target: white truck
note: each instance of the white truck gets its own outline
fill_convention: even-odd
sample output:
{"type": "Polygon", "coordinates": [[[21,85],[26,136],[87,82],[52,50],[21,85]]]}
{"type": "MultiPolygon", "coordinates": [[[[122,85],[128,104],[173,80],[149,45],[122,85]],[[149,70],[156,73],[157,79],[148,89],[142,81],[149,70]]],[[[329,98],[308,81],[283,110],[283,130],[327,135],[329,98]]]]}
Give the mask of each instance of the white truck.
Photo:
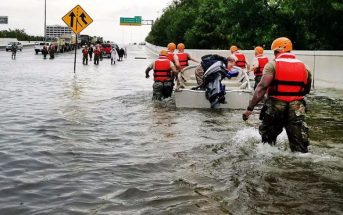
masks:
{"type": "Polygon", "coordinates": [[[39,52],[42,52],[43,46],[46,44],[48,46],[51,44],[48,42],[36,42],[34,46],[34,50],[37,55],[39,52]]]}

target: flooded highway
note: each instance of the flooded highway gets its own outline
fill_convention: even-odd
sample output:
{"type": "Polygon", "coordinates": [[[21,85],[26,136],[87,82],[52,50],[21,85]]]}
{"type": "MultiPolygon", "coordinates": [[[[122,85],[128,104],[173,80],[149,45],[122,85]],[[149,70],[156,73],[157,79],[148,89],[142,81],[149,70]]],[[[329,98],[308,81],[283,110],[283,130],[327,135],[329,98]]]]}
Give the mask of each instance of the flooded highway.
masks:
{"type": "Polygon", "coordinates": [[[73,71],[74,53],[57,54],[54,60],[44,59],[41,54],[35,55],[32,47],[17,53],[17,60],[11,60],[11,52],[0,50],[0,215],[24,214],[28,215],[57,214],[205,214],[343,214],[343,92],[332,90],[316,90],[306,99],[309,109],[307,121],[310,128],[310,154],[290,153],[286,132],[279,135],[276,148],[262,143],[258,131],[259,120],[257,113],[247,122],[242,122],[242,110],[215,110],[177,109],[173,99],[157,102],[151,101],[153,79],[145,79],[144,70],[155,57],[142,46],[128,46],[128,59],[110,66],[110,59],[103,59],[98,66],[90,62],[88,66],[83,66],[81,60],[81,49],[78,50],[78,59],[75,75],[73,71]]]}

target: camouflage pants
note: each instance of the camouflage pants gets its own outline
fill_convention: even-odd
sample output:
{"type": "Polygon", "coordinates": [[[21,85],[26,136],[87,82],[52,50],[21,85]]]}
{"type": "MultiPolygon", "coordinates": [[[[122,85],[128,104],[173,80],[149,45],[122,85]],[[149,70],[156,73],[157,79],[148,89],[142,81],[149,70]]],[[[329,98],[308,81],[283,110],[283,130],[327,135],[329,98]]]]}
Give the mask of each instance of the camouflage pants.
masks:
{"type": "Polygon", "coordinates": [[[165,98],[171,97],[174,84],[172,81],[163,82],[155,81],[153,85],[153,100],[161,100],[165,98]]]}
{"type": "Polygon", "coordinates": [[[262,120],[262,124],[259,127],[259,132],[262,138],[263,143],[268,143],[274,146],[278,135],[282,132],[284,126],[287,133],[290,148],[292,152],[300,152],[304,153],[308,152],[308,144],[309,146],[308,134],[309,130],[306,123],[304,122],[305,116],[305,105],[304,101],[294,101],[289,103],[280,101],[275,99],[268,99],[265,103],[261,111],[260,119],[262,120]]]}

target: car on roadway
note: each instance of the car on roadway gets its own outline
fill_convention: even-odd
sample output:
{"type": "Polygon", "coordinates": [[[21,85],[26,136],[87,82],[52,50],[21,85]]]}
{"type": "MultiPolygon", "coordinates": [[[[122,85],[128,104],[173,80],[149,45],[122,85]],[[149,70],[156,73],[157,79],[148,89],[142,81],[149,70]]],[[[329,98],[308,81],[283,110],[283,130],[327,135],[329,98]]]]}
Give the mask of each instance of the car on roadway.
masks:
{"type": "Polygon", "coordinates": [[[101,45],[102,53],[103,56],[109,56],[107,57],[111,58],[112,46],[111,44],[105,44],[105,43],[101,45]]]}
{"type": "Polygon", "coordinates": [[[9,42],[7,46],[6,47],[6,51],[11,51],[12,49],[12,45],[16,45],[17,46],[17,50],[18,50],[22,51],[23,47],[23,45],[19,42],[9,42]]]}

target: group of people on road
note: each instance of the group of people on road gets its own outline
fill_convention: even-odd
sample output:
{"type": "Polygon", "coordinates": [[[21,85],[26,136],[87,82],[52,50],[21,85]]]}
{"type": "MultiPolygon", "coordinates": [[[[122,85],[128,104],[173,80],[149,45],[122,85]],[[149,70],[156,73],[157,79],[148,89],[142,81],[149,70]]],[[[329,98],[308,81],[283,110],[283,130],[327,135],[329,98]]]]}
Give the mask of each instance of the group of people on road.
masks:
{"type": "MultiPolygon", "coordinates": [[[[305,121],[306,105],[304,96],[310,92],[312,80],[310,69],[292,53],[293,47],[291,40],[285,37],[281,37],[274,40],[271,45],[271,49],[274,53],[274,59],[270,61],[264,54],[264,50],[260,45],[255,48],[255,54],[251,67],[248,63],[244,54],[239,51],[237,46],[234,45],[229,48],[231,53],[227,60],[227,71],[232,72],[236,66],[248,72],[253,72],[255,77],[254,93],[249,105],[242,115],[244,122],[248,119],[253,112],[254,108],[260,101],[264,100],[264,104],[259,117],[262,123],[259,127],[259,132],[262,138],[262,142],[275,145],[277,137],[285,127],[288,137],[291,151],[304,153],[308,152],[308,147],[309,143],[308,136],[309,130],[305,121]]],[[[178,53],[173,53],[177,46],[173,43],[169,43],[166,50],[161,50],[158,58],[147,67],[145,71],[146,78],[150,78],[149,71],[154,70],[153,100],[160,100],[170,97],[172,94],[175,78],[179,76],[178,80],[182,80],[182,69],[188,66],[188,60],[200,63],[184,51],[185,46],[181,43],[177,45],[178,53]]],[[[195,71],[195,75],[201,77],[202,72],[199,65],[195,71]]],[[[183,85],[177,83],[176,90],[183,85]]]]}
{"type": "MultiPolygon", "coordinates": [[[[98,44],[94,46],[93,45],[87,46],[86,44],[82,50],[82,59],[83,65],[88,65],[88,58],[91,62],[94,54],[94,65],[99,65],[99,61],[102,61],[103,59],[103,52],[100,45],[98,44]]],[[[116,63],[115,62],[118,55],[118,61],[122,61],[124,56],[126,56],[126,51],[122,48],[117,50],[114,46],[111,51],[111,65],[116,63]]]]}

